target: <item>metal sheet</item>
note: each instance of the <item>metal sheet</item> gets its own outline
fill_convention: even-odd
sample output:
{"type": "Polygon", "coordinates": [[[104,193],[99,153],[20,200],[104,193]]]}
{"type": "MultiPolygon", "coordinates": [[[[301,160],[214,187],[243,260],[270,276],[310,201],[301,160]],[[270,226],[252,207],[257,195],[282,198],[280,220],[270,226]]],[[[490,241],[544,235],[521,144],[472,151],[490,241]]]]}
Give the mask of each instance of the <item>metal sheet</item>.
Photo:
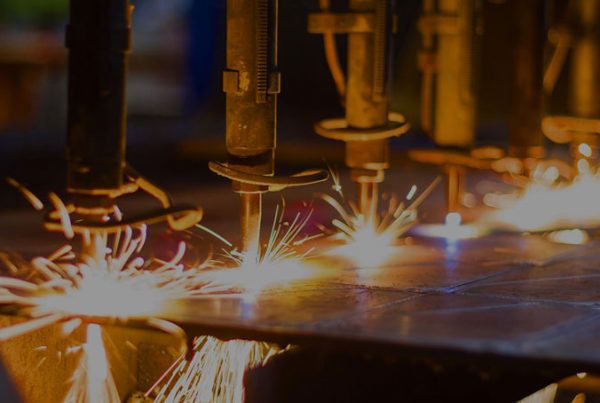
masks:
{"type": "MultiPolygon", "coordinates": [[[[498,234],[482,238],[455,242],[415,240],[412,246],[398,246],[389,261],[379,268],[360,268],[346,260],[322,257],[314,277],[267,289],[255,295],[210,295],[175,306],[162,316],[183,326],[190,335],[211,334],[226,338],[248,338],[331,348],[352,347],[360,350],[381,349],[386,353],[439,357],[441,353],[463,360],[484,359],[508,360],[513,365],[537,364],[547,368],[551,365],[577,370],[600,370],[599,342],[594,337],[600,325],[597,284],[600,278],[600,255],[597,242],[582,246],[557,245],[538,235],[498,234]]],[[[46,254],[63,241],[55,234],[45,234],[39,228],[39,219],[34,212],[27,214],[6,213],[0,220],[5,224],[0,243],[27,255],[46,254]]],[[[222,232],[232,240],[236,228],[235,197],[225,185],[216,192],[206,192],[215,203],[204,202],[206,210],[214,213],[205,224],[222,232]]],[[[305,192],[294,193],[289,191],[288,206],[306,196],[305,192]]],[[[323,211],[316,211],[317,218],[329,219],[323,211]]],[[[435,212],[429,203],[423,211],[435,212]]]]}
{"type": "Polygon", "coordinates": [[[600,354],[593,352],[600,344],[593,336],[600,327],[596,285],[600,276],[600,255],[594,252],[598,245],[574,246],[556,245],[539,236],[520,236],[515,234],[496,236],[461,242],[450,250],[442,242],[400,247],[391,262],[377,269],[354,268],[346,262],[325,265],[317,278],[269,289],[251,297],[235,295],[213,296],[187,302],[164,316],[187,328],[193,334],[210,333],[223,337],[243,337],[285,342],[340,346],[346,344],[358,349],[385,348],[389,353],[428,354],[439,352],[456,353],[458,358],[471,359],[465,352],[474,355],[584,369],[600,369],[600,354]]]}

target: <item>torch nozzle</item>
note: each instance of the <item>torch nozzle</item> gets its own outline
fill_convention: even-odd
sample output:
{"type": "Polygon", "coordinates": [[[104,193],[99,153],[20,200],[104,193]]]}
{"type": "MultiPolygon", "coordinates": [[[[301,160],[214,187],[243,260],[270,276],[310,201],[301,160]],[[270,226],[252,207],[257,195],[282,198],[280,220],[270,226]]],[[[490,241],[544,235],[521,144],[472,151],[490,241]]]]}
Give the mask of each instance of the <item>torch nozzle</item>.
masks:
{"type": "Polygon", "coordinates": [[[447,183],[446,193],[447,199],[447,212],[450,213],[459,212],[464,194],[464,174],[462,168],[454,165],[450,165],[444,168],[446,169],[447,183]]]}
{"type": "Polygon", "coordinates": [[[377,215],[379,194],[378,196],[379,187],[377,182],[363,182],[358,184],[358,204],[359,210],[361,214],[365,220],[370,221],[375,220],[377,215]]]}
{"type": "Polygon", "coordinates": [[[245,259],[257,260],[260,256],[260,234],[262,210],[262,195],[259,193],[240,193],[240,203],[241,242],[242,252],[245,259]]]}

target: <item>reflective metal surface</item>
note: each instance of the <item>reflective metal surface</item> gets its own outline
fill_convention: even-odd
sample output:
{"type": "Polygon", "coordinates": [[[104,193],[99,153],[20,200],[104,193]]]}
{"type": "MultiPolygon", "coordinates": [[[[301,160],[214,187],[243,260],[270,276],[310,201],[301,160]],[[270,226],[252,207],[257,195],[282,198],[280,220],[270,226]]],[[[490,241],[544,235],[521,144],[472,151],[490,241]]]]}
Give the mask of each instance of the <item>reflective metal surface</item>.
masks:
{"type": "MultiPolygon", "coordinates": [[[[599,342],[595,336],[600,328],[600,314],[597,310],[600,279],[598,245],[570,246],[553,244],[539,236],[501,235],[449,244],[441,243],[398,247],[395,256],[381,268],[358,268],[338,260],[321,261],[317,279],[300,281],[288,286],[269,289],[251,297],[234,295],[208,297],[189,302],[165,316],[195,333],[213,333],[226,337],[247,337],[283,342],[348,344],[364,349],[385,347],[388,352],[425,352],[470,353],[541,362],[549,361],[554,365],[585,369],[600,369],[599,342]]],[[[459,353],[458,358],[467,359],[468,355],[459,353]]]]}
{"type": "MultiPolygon", "coordinates": [[[[335,348],[346,346],[362,351],[381,348],[387,354],[397,353],[423,356],[448,354],[465,362],[479,356],[489,359],[508,360],[521,367],[524,362],[541,364],[543,368],[554,365],[577,372],[600,370],[600,342],[596,336],[600,326],[600,265],[599,240],[577,246],[552,243],[541,235],[502,233],[474,239],[451,241],[414,238],[394,248],[388,259],[378,268],[359,267],[350,260],[326,255],[330,242],[319,238],[311,246],[323,246],[320,255],[312,259],[310,276],[285,284],[270,287],[254,294],[235,294],[208,295],[177,305],[161,316],[184,327],[190,337],[207,334],[228,338],[243,338],[335,348]]],[[[26,256],[45,255],[65,242],[60,236],[38,231],[36,213],[13,212],[0,216],[0,224],[5,229],[0,236],[0,242],[7,249],[18,250],[26,256]]],[[[231,190],[225,185],[214,188],[205,204],[207,211],[214,211],[205,224],[229,238],[235,239],[237,205],[233,202],[223,205],[231,190]]],[[[443,220],[435,215],[444,200],[444,191],[439,187],[420,210],[420,216],[430,220],[443,220]]],[[[292,214],[306,197],[305,190],[286,191],[288,211],[292,214]]],[[[195,247],[219,245],[218,241],[206,237],[192,239],[189,253],[193,255],[195,247]]],[[[158,240],[148,252],[163,254],[169,249],[162,238],[155,233],[149,236],[158,240]]],[[[313,219],[318,222],[331,221],[331,211],[316,206],[313,219]]],[[[390,179],[399,193],[408,188],[404,174],[390,179]]],[[[199,197],[188,189],[172,192],[182,199],[199,197]]],[[[410,178],[420,185],[429,183],[431,178],[422,173],[410,178]]],[[[264,209],[271,215],[276,197],[267,197],[264,209]]]]}

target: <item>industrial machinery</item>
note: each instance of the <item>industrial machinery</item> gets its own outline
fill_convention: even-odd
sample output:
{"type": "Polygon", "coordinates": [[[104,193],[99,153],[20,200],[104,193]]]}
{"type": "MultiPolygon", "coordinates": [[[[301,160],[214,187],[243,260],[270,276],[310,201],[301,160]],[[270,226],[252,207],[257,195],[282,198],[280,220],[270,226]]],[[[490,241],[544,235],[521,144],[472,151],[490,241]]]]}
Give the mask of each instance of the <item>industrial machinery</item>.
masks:
{"type": "Polygon", "coordinates": [[[421,83],[421,128],[440,148],[434,151],[426,150],[414,150],[409,154],[413,160],[441,165],[446,177],[446,187],[447,213],[457,213],[462,202],[465,170],[482,165],[479,161],[475,161],[481,154],[484,160],[498,156],[497,150],[486,148],[471,154],[475,142],[476,104],[476,71],[477,61],[475,57],[481,28],[480,0],[447,0],[436,2],[432,0],[424,0],[422,6],[422,14],[417,24],[422,38],[422,48],[418,59],[419,67],[422,73],[421,83]]]}
{"type": "MultiPolygon", "coordinates": [[[[69,50],[68,131],[67,139],[68,191],[72,199],[64,209],[71,216],[71,226],[75,233],[103,231],[112,232],[126,226],[166,220],[173,229],[189,228],[202,218],[202,210],[192,206],[173,206],[169,196],[126,164],[125,157],[126,135],[126,86],[128,55],[131,49],[131,15],[134,9],[129,0],[73,0],[70,4],[70,20],[66,34],[66,43],[69,50]],[[158,200],[163,208],[155,210],[121,217],[115,209],[115,200],[120,196],[137,191],[139,188],[158,200]]],[[[63,230],[65,216],[59,211],[52,211],[47,215],[45,225],[48,230],[63,230]]]]}
{"type": "Polygon", "coordinates": [[[514,1],[510,2],[511,12],[512,36],[511,41],[514,45],[514,53],[512,62],[513,70],[511,75],[512,91],[512,107],[509,120],[509,130],[508,147],[509,155],[523,160],[544,158],[544,140],[541,128],[543,90],[544,54],[546,31],[544,18],[545,12],[545,0],[535,0],[526,2],[514,1]]]}
{"type": "Polygon", "coordinates": [[[390,95],[389,87],[392,35],[394,29],[393,2],[385,0],[349,0],[347,13],[331,13],[329,0],[320,1],[321,12],[309,15],[308,32],[323,34],[327,60],[346,113],[345,117],[322,120],[315,125],[315,131],[323,137],[346,142],[345,162],[350,171],[352,181],[358,185],[358,207],[363,216],[372,216],[377,210],[378,186],[384,179],[385,171],[389,166],[389,139],[405,133],[409,127],[403,115],[389,111],[390,95]],[[339,63],[334,34],[348,34],[347,65],[347,74],[343,73],[339,63]]]}
{"type": "MultiPolygon", "coordinates": [[[[132,227],[164,221],[174,230],[186,229],[198,223],[202,217],[202,209],[189,205],[173,205],[167,193],[143,177],[127,164],[125,158],[126,136],[126,90],[128,55],[131,49],[131,15],[134,9],[129,0],[71,0],[70,5],[70,20],[66,32],[66,44],[69,50],[68,67],[68,107],[67,160],[68,165],[67,190],[70,200],[65,204],[56,196],[52,201],[55,208],[47,212],[44,225],[49,231],[63,231],[68,238],[81,234],[83,259],[93,258],[104,262],[107,235],[132,227]],[[116,202],[119,197],[136,192],[140,189],[160,202],[162,208],[133,214],[122,214],[116,202]]],[[[53,356],[60,357],[65,353],[65,343],[80,345],[90,342],[90,329],[97,329],[97,343],[102,337],[101,326],[116,339],[128,341],[120,344],[119,353],[124,359],[122,369],[115,367],[111,369],[129,384],[118,383],[123,394],[129,389],[148,387],[171,363],[176,357],[187,352],[186,337],[176,332],[167,336],[161,334],[159,327],[150,325],[145,321],[121,320],[88,316],[83,327],[71,330],[66,338],[63,325],[49,322],[41,331],[10,342],[2,340],[2,356],[13,365],[11,369],[18,375],[17,383],[23,392],[25,382],[34,382],[39,385],[52,385],[46,388],[32,388],[17,399],[2,381],[2,400],[16,402],[22,397],[32,401],[49,401],[68,400],[69,382],[63,382],[67,378],[74,378],[81,360],[65,358],[59,366],[53,361],[42,375],[34,370],[25,357],[35,351],[40,340],[53,356]],[[134,347],[136,352],[133,356],[126,344],[134,347]],[[83,329],[87,329],[87,339],[83,329]]],[[[22,310],[8,310],[9,316],[1,316],[4,326],[22,323],[27,314],[22,310]]],[[[74,278],[83,281],[84,274],[73,274],[74,278]]],[[[91,263],[92,271],[102,270],[91,263]]]]}
{"type": "MultiPolygon", "coordinates": [[[[419,55],[419,66],[422,72],[421,125],[438,146],[451,147],[467,150],[475,146],[477,54],[478,40],[482,32],[481,2],[477,0],[453,0],[436,2],[427,0],[423,2],[423,14],[419,22],[419,29],[422,35],[423,50],[419,55]]],[[[514,44],[510,76],[513,83],[509,137],[509,155],[519,158],[543,157],[543,138],[540,130],[542,99],[543,53],[545,42],[544,10],[545,1],[536,1],[529,2],[509,1],[506,6],[510,8],[511,22],[511,38],[510,43],[514,44]]]]}
{"type": "MultiPolygon", "coordinates": [[[[225,100],[226,160],[208,163],[210,171],[228,179],[240,199],[239,211],[224,212],[204,229],[231,247],[228,235],[240,233],[240,251],[227,249],[223,261],[212,253],[214,245],[188,231],[171,254],[171,231],[148,253],[142,250],[146,237],[144,224],[165,221],[172,230],[187,230],[203,219],[200,207],[173,204],[167,193],[136,172],[126,161],[126,86],[131,37],[132,0],[72,0],[68,31],[68,201],[54,199],[44,227],[84,239],[83,255],[68,244],[38,258],[0,253],[0,399],[13,391],[4,367],[24,397],[36,402],[60,401],[70,389],[81,400],[144,402],[221,401],[273,402],[388,401],[515,401],[541,389],[540,402],[581,401],[583,395],[600,396],[600,363],[597,228],[600,224],[600,180],[591,181],[579,191],[555,199],[582,209],[582,225],[535,228],[503,227],[482,219],[471,226],[445,225],[440,232],[409,232],[417,217],[431,219],[436,209],[421,203],[435,185],[420,191],[421,183],[432,179],[411,165],[397,177],[390,173],[390,140],[409,131],[406,117],[391,111],[390,69],[397,21],[392,0],[318,0],[320,11],[309,15],[308,32],[322,35],[326,59],[346,115],[317,122],[313,129],[322,137],[345,142],[345,163],[359,195],[349,209],[325,193],[337,215],[332,217],[307,202],[309,191],[289,204],[315,208],[305,221],[275,214],[277,227],[267,242],[260,241],[265,193],[323,182],[329,177],[325,170],[308,170],[290,175],[276,175],[277,104],[282,85],[278,56],[279,0],[226,0],[226,65],[221,77],[225,100]],[[121,214],[119,199],[141,190],[160,202],[158,210],[121,214]],[[379,187],[388,176],[410,189],[406,196],[383,199],[379,187]],[[347,35],[347,49],[338,53],[338,35],[347,35]],[[116,239],[96,249],[90,239],[116,239]],[[376,225],[359,229],[361,217],[376,225]],[[573,203],[591,195],[591,203],[573,203]]],[[[415,0],[416,51],[420,77],[421,128],[434,142],[434,148],[409,150],[411,160],[440,166],[446,176],[447,224],[459,224],[466,170],[502,172],[534,193],[534,202],[517,211],[517,220],[526,220],[556,194],[554,186],[538,186],[534,172],[547,161],[544,134],[557,143],[569,143],[578,173],[593,172],[600,131],[600,0],[564,0],[548,36],[555,49],[548,65],[544,65],[548,5],[559,0],[498,0],[508,18],[498,18],[510,40],[505,53],[511,55],[501,72],[510,93],[510,107],[500,124],[503,146],[479,146],[476,141],[477,109],[481,101],[477,82],[478,48],[482,33],[483,0],[415,0]],[[544,117],[544,97],[558,88],[562,72],[567,95],[566,112],[544,117]]],[[[480,175],[481,194],[519,203],[522,189],[495,193],[507,185],[480,175]]],[[[218,206],[231,190],[215,188],[213,200],[218,206]]],[[[543,225],[556,218],[557,212],[548,209],[543,225]]],[[[8,220],[0,213],[0,228],[8,220]]]]}
{"type": "Polygon", "coordinates": [[[422,50],[419,54],[419,67],[422,73],[421,114],[421,128],[440,146],[469,148],[473,146],[475,138],[476,92],[476,62],[475,58],[479,25],[481,25],[481,18],[479,14],[479,0],[452,0],[436,2],[432,0],[425,0],[423,4],[423,13],[418,22],[418,27],[422,37],[422,50]]]}
{"type": "MultiPolygon", "coordinates": [[[[545,32],[545,1],[509,1],[504,4],[510,16],[510,34],[511,52],[509,57],[511,69],[504,74],[511,79],[508,146],[506,151],[497,147],[475,146],[476,104],[476,67],[479,61],[475,58],[482,29],[481,2],[474,0],[423,2],[423,14],[419,22],[419,28],[422,35],[423,49],[419,56],[419,65],[422,72],[421,116],[422,128],[435,142],[438,148],[434,150],[411,150],[409,154],[413,160],[425,163],[441,165],[446,177],[447,212],[452,213],[459,211],[464,192],[464,176],[467,169],[482,169],[528,177],[544,156],[544,140],[541,128],[542,117],[545,32]]],[[[564,176],[569,176],[569,172],[559,169],[564,176]]]]}
{"type": "Polygon", "coordinates": [[[570,143],[575,169],[579,172],[584,173],[589,171],[591,161],[597,157],[598,139],[600,132],[600,90],[599,92],[600,80],[597,74],[600,61],[600,41],[598,34],[600,15],[600,2],[595,0],[589,1],[577,0],[568,2],[556,11],[557,19],[555,26],[551,27],[548,37],[554,48],[544,76],[544,88],[550,97],[561,74],[567,76],[568,88],[566,114],[543,117],[543,129],[546,136],[556,143],[570,143]]]}
{"type": "Polygon", "coordinates": [[[223,88],[226,94],[226,138],[228,159],[226,163],[211,162],[209,166],[211,170],[220,175],[232,180],[234,191],[240,194],[241,250],[251,259],[260,257],[260,240],[262,205],[262,194],[269,191],[276,191],[292,186],[302,186],[325,181],[329,175],[323,170],[304,171],[290,176],[275,176],[274,160],[276,143],[277,117],[277,95],[280,91],[281,78],[278,69],[278,0],[227,0],[227,66],[223,74],[223,88]]]}

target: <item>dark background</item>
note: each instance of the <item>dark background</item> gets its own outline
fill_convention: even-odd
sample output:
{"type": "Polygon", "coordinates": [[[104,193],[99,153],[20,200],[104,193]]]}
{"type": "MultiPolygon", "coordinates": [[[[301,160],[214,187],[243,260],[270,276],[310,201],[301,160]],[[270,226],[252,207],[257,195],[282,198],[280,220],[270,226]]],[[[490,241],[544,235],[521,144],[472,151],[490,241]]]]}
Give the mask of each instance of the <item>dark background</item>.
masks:
{"type": "MultiPolygon", "coordinates": [[[[180,185],[206,187],[223,182],[207,171],[207,160],[224,158],[224,96],[221,90],[221,73],[225,59],[225,0],[135,0],[133,45],[128,86],[128,159],[136,168],[168,189],[180,185]]],[[[22,181],[38,192],[64,189],[64,150],[66,111],[66,52],[63,46],[63,28],[67,22],[68,0],[3,0],[0,4],[0,176],[12,176],[22,181]]],[[[317,10],[317,0],[280,0],[280,68],[283,74],[282,92],[279,99],[278,166],[284,169],[322,165],[323,158],[332,163],[342,164],[343,144],[319,138],[311,129],[316,120],[343,114],[324,56],[321,36],[306,33],[307,13],[317,10]]],[[[479,54],[479,69],[478,143],[504,144],[510,88],[507,81],[510,64],[510,45],[506,28],[507,6],[501,0],[483,2],[484,21],[479,54]]],[[[406,114],[413,128],[409,134],[393,142],[394,159],[401,159],[401,152],[412,147],[432,146],[419,129],[420,78],[415,58],[421,42],[415,24],[422,6],[418,0],[403,0],[396,3],[399,26],[394,45],[394,65],[392,71],[392,109],[406,114]]],[[[3,184],[0,188],[0,204],[4,207],[23,206],[22,199],[3,184]]],[[[345,53],[345,41],[340,37],[339,46],[342,61],[345,53]]],[[[333,1],[334,9],[340,9],[345,2],[333,1]]]]}

